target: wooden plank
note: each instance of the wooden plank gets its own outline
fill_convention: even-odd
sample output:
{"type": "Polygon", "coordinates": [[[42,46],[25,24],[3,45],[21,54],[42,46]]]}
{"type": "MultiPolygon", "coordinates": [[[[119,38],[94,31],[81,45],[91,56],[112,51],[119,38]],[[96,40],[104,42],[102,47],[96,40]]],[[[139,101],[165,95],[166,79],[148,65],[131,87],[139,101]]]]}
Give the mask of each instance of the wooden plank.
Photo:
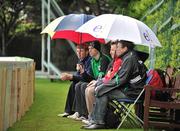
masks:
{"type": "Polygon", "coordinates": [[[23,76],[24,74],[23,81],[23,95],[22,93],[23,97],[23,101],[22,99],[23,103],[23,109],[22,116],[24,116],[26,109],[27,93],[26,89],[27,91],[27,78],[26,69],[23,69],[23,76]]]}
{"type": "Polygon", "coordinates": [[[1,111],[2,115],[1,118],[2,116],[2,130],[6,130],[7,128],[5,126],[5,101],[6,91],[7,81],[6,83],[7,79],[7,70],[5,67],[3,70],[3,74],[2,77],[3,75],[2,80],[1,95],[1,107],[2,113],[1,111]]]}
{"type": "Polygon", "coordinates": [[[16,122],[17,118],[17,69],[13,69],[12,73],[12,77],[11,84],[12,82],[11,87],[11,94],[10,109],[10,126],[14,125],[12,124],[16,122]]]}
{"type": "Polygon", "coordinates": [[[29,96],[28,87],[28,71],[26,68],[24,71],[24,88],[23,86],[24,94],[23,92],[24,98],[24,107],[23,116],[25,113],[28,109],[28,100],[29,96]]]}
{"type": "Polygon", "coordinates": [[[150,104],[152,107],[157,107],[169,109],[174,109],[172,108],[180,109],[180,103],[178,104],[175,102],[166,102],[154,100],[152,100],[151,99],[150,104]]]}
{"type": "Polygon", "coordinates": [[[6,83],[6,87],[5,91],[6,89],[5,100],[5,111],[4,126],[6,130],[9,126],[10,124],[10,102],[11,90],[11,86],[12,72],[12,68],[8,67],[7,70],[7,77],[6,81],[7,85],[6,83]]]}
{"type": "Polygon", "coordinates": [[[28,75],[27,80],[27,86],[28,96],[29,96],[27,100],[28,110],[29,108],[30,107],[32,103],[31,102],[32,96],[33,98],[32,93],[32,88],[31,81],[32,83],[31,76],[32,72],[31,71],[31,67],[29,67],[27,71],[28,75]]]}
{"type": "Polygon", "coordinates": [[[21,116],[20,115],[21,110],[20,106],[20,102],[21,96],[20,97],[21,91],[21,70],[19,67],[17,70],[17,118],[19,121],[21,116]]]}
{"type": "Polygon", "coordinates": [[[14,118],[13,123],[17,121],[17,103],[18,89],[18,84],[17,83],[18,71],[16,67],[14,74],[15,73],[14,79],[15,81],[14,85],[15,83],[15,90],[14,103],[14,113],[13,111],[14,115],[13,113],[14,118]]]}
{"type": "Polygon", "coordinates": [[[33,103],[35,90],[35,64],[32,64],[29,69],[29,75],[28,73],[29,79],[28,77],[29,84],[28,82],[30,95],[29,102],[29,106],[33,103]]]}
{"type": "Polygon", "coordinates": [[[20,95],[20,102],[19,100],[20,104],[20,117],[24,115],[26,110],[26,103],[27,95],[26,88],[27,90],[27,86],[26,82],[27,84],[26,80],[27,78],[26,69],[21,69],[21,79],[19,97],[20,95]]]}
{"type": "Polygon", "coordinates": [[[20,75],[21,79],[20,84],[19,97],[19,121],[23,114],[23,104],[24,106],[23,99],[23,95],[24,89],[23,91],[24,87],[23,89],[24,83],[24,77],[23,70],[21,67],[20,71],[20,75]]]}
{"type": "Polygon", "coordinates": [[[161,127],[174,128],[180,128],[180,124],[172,123],[166,122],[162,122],[154,121],[156,122],[152,121],[149,121],[149,125],[151,126],[155,126],[160,128],[161,127]]]}
{"type": "Polygon", "coordinates": [[[144,130],[147,130],[149,125],[148,120],[149,122],[149,114],[150,100],[150,96],[151,96],[150,92],[150,88],[147,86],[143,87],[145,88],[145,94],[144,107],[144,123],[143,127],[144,125],[144,130]]]}
{"type": "Polygon", "coordinates": [[[3,100],[2,102],[3,96],[2,90],[3,88],[3,82],[4,72],[2,68],[0,68],[0,131],[4,130],[3,129],[3,100]]]}
{"type": "Polygon", "coordinates": [[[33,64],[33,68],[32,66],[33,70],[32,68],[33,72],[32,77],[33,82],[32,80],[33,88],[32,86],[33,90],[33,101],[35,97],[34,98],[35,94],[35,68],[36,64],[34,62],[33,64]]]}
{"type": "Polygon", "coordinates": [[[14,82],[14,76],[13,78],[14,74],[12,69],[11,75],[12,77],[10,81],[11,85],[10,90],[11,90],[10,97],[10,107],[9,111],[10,109],[9,114],[9,127],[11,127],[13,123],[13,117],[14,103],[14,98],[13,100],[14,96],[14,90],[15,92],[14,82]]]}

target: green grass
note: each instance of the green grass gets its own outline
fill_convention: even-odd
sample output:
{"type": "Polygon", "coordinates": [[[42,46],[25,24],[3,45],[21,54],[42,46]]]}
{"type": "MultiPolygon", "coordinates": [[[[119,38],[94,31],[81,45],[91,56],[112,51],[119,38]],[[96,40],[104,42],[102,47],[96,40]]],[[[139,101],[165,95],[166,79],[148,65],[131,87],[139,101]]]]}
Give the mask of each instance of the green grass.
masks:
{"type": "MultiPolygon", "coordinates": [[[[36,79],[35,100],[33,104],[30,108],[28,112],[26,112],[25,116],[22,117],[20,121],[16,122],[13,126],[14,127],[9,128],[8,131],[79,131],[84,129],[80,129],[82,122],[69,119],[60,117],[57,117],[57,114],[63,112],[66,99],[66,97],[70,82],[61,82],[63,81],[55,82],[50,82],[50,80],[44,79],[36,79]]],[[[124,131],[124,130],[128,131],[133,130],[131,129],[119,129],[124,131]]],[[[103,131],[114,131],[112,130],[100,130],[103,131]]],[[[139,131],[142,129],[133,129],[134,130],[133,131],[137,130],[139,131]]]]}

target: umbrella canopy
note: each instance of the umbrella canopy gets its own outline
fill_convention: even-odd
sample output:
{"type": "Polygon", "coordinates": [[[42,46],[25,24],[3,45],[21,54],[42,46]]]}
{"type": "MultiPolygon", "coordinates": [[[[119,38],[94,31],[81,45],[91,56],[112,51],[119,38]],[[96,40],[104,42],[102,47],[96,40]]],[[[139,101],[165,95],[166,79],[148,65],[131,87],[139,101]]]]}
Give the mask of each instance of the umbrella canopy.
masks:
{"type": "Polygon", "coordinates": [[[97,38],[103,38],[103,39],[115,41],[116,40],[125,40],[133,42],[136,44],[148,46],[157,46],[161,47],[161,45],[159,41],[153,31],[146,25],[142,22],[130,17],[121,15],[111,14],[103,14],[92,19],[87,22],[75,31],[78,31],[76,32],[88,33],[93,36],[97,38]]]}
{"type": "Polygon", "coordinates": [[[85,33],[75,32],[75,30],[79,28],[82,25],[91,19],[92,19],[96,16],[91,15],[81,14],[68,14],[70,15],[60,17],[51,22],[40,34],[47,33],[51,36],[52,39],[60,39],[58,38],[66,39],[70,40],[78,44],[80,44],[86,42],[97,40],[101,42],[102,43],[104,43],[104,39],[102,39],[96,38],[91,35],[87,33],[85,33]]]}
{"type": "Polygon", "coordinates": [[[45,27],[41,33],[41,34],[48,33],[51,37],[52,38],[55,32],[55,30],[59,23],[65,16],[62,16],[54,20],[49,24],[45,27]]]}

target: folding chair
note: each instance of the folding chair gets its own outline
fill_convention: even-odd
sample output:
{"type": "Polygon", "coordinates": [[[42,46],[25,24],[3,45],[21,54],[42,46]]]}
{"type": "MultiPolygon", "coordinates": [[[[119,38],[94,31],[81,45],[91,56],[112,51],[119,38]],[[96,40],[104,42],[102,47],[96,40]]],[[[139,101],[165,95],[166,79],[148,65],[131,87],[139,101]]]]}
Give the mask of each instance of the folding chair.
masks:
{"type": "Polygon", "coordinates": [[[129,121],[131,124],[131,125],[135,124],[138,125],[140,124],[142,128],[144,123],[135,113],[132,112],[133,107],[137,104],[143,104],[143,101],[138,99],[142,96],[142,95],[144,91],[144,89],[143,89],[136,99],[134,99],[122,98],[113,100],[113,101],[117,106],[118,110],[120,110],[122,114],[121,115],[122,119],[118,127],[116,128],[119,129],[121,127],[127,117],[131,118],[129,120],[129,121]]]}
{"type": "MultiPolygon", "coordinates": [[[[139,123],[142,128],[144,123],[142,120],[142,118],[140,118],[134,113],[132,111],[133,108],[136,104],[143,105],[143,100],[140,100],[140,98],[144,92],[145,91],[144,87],[136,99],[121,98],[113,100],[111,101],[114,103],[115,103],[118,109],[119,110],[120,110],[122,114],[126,114],[125,115],[124,117],[123,115],[119,117],[122,117],[122,120],[117,128],[118,130],[121,127],[127,117],[131,118],[129,120],[131,124],[134,124],[139,125],[139,123]]],[[[152,77],[153,76],[148,76],[147,81],[146,79],[146,84],[148,84],[152,77]]]]}

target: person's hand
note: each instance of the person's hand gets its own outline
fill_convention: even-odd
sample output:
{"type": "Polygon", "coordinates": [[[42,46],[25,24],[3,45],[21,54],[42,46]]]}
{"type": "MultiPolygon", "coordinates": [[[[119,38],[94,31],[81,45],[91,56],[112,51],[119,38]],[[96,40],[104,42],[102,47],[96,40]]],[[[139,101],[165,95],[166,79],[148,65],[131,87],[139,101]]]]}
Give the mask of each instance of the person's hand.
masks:
{"type": "Polygon", "coordinates": [[[67,74],[66,77],[67,80],[72,80],[73,79],[73,75],[71,74],[67,74]]]}
{"type": "Polygon", "coordinates": [[[84,73],[84,66],[82,65],[78,66],[80,67],[79,72],[80,70],[80,74],[84,73]]]}
{"type": "Polygon", "coordinates": [[[110,69],[106,74],[106,77],[110,77],[111,73],[110,69]]]}
{"type": "Polygon", "coordinates": [[[66,80],[66,74],[68,73],[62,73],[60,77],[61,80],[66,80]]]}
{"type": "Polygon", "coordinates": [[[98,82],[96,80],[92,80],[87,86],[96,86],[94,85],[98,82]]]}
{"type": "Polygon", "coordinates": [[[72,74],[64,73],[62,73],[60,79],[63,80],[72,80],[73,76],[72,74]]]}
{"type": "Polygon", "coordinates": [[[79,71],[80,69],[80,64],[76,64],[76,70],[79,71]]]}

